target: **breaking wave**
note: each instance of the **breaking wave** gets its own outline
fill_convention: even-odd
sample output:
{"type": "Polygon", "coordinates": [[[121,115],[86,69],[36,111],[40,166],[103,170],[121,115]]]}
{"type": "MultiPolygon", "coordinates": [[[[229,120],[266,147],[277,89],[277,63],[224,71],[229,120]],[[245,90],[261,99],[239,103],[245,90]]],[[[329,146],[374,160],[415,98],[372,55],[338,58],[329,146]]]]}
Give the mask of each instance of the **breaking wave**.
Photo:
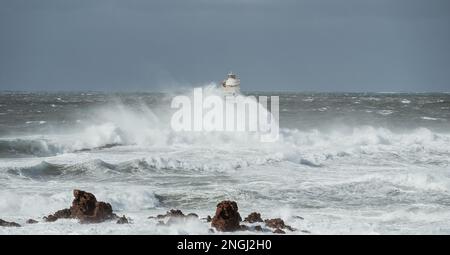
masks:
{"type": "Polygon", "coordinates": [[[12,140],[0,140],[0,155],[17,156],[27,156],[31,155],[36,156],[51,156],[59,154],[64,152],[64,148],[56,144],[54,144],[44,139],[37,139],[33,140],[21,139],[14,139],[12,140]]]}
{"type": "MultiPolygon", "coordinates": [[[[258,136],[250,133],[179,132],[174,132],[167,129],[148,131],[142,126],[142,133],[120,128],[91,127],[91,131],[103,138],[95,141],[82,135],[76,142],[71,142],[72,137],[65,137],[58,141],[50,141],[41,139],[31,140],[0,140],[0,155],[31,155],[41,157],[47,157],[65,153],[78,153],[108,150],[114,152],[116,148],[120,151],[120,146],[127,145],[127,149],[142,151],[154,151],[169,150],[179,152],[171,156],[147,156],[146,161],[142,161],[137,164],[156,169],[218,170],[237,169],[244,167],[286,161],[310,167],[321,167],[335,160],[355,159],[378,160],[428,164],[445,166],[450,164],[450,134],[437,133],[425,128],[421,128],[402,133],[394,132],[388,129],[363,126],[344,130],[329,132],[314,130],[280,129],[280,140],[274,143],[266,143],[259,141],[258,136]],[[198,161],[191,162],[191,157],[198,158],[198,161]],[[215,147],[211,148],[212,143],[215,147]]],[[[33,172],[41,172],[45,175],[59,175],[52,170],[55,166],[43,164],[27,170],[31,176],[33,172]]],[[[96,167],[115,170],[114,166],[97,163],[96,167]]],[[[67,166],[55,167],[62,168],[71,170],[67,166]]],[[[120,170],[125,170],[123,165],[119,165],[120,170]]],[[[88,168],[80,166],[78,170],[88,168]]]]}
{"type": "MultiPolygon", "coordinates": [[[[117,101],[112,105],[91,111],[88,115],[90,120],[83,121],[84,125],[81,129],[60,135],[40,137],[35,139],[6,139],[0,140],[0,155],[11,156],[31,155],[41,157],[47,157],[67,153],[79,153],[100,150],[113,150],[118,146],[136,146],[138,150],[177,148],[182,149],[197,150],[200,156],[209,152],[230,154],[234,160],[219,163],[225,168],[237,169],[243,166],[254,164],[264,164],[268,162],[287,161],[310,167],[320,167],[332,160],[353,157],[382,157],[392,158],[397,157],[405,160],[434,162],[438,164],[448,164],[450,152],[450,134],[437,133],[427,128],[418,128],[399,132],[395,132],[387,128],[368,126],[352,126],[331,128],[332,131],[313,129],[308,130],[290,129],[285,128],[280,130],[280,139],[273,143],[261,143],[259,134],[254,132],[210,132],[204,131],[194,132],[174,132],[169,125],[173,110],[168,108],[169,103],[160,109],[151,109],[144,103],[138,102],[132,105],[117,101]],[[238,157],[250,153],[250,157],[238,157]]],[[[212,163],[198,164],[186,163],[184,158],[171,157],[167,159],[156,159],[146,162],[158,168],[172,168],[207,169],[212,163]]],[[[204,95],[216,95],[218,92],[214,85],[204,87],[204,95]]]]}
{"type": "MultiPolygon", "coordinates": [[[[2,191],[0,194],[0,211],[5,215],[26,216],[33,215],[33,217],[45,216],[70,205],[73,199],[69,189],[54,189],[46,187],[48,189],[38,192],[29,192],[22,190],[19,192],[11,190],[9,191],[2,191]]],[[[96,188],[95,186],[90,186],[89,190],[95,193],[97,199],[101,201],[108,201],[112,206],[115,212],[119,213],[123,211],[131,212],[159,207],[161,198],[148,187],[142,186],[125,186],[123,187],[117,186],[109,188],[107,187],[96,188]]],[[[82,188],[85,186],[72,186],[75,188],[82,188]]]]}
{"type": "Polygon", "coordinates": [[[109,140],[113,143],[108,143],[108,139],[103,143],[88,145],[90,144],[80,144],[76,142],[71,145],[69,141],[57,142],[58,141],[53,142],[46,139],[12,139],[8,140],[0,140],[0,156],[7,157],[27,157],[31,156],[42,157],[46,157],[55,156],[61,154],[75,152],[82,152],[107,149],[123,145],[119,143],[114,143],[114,140],[109,140]]]}

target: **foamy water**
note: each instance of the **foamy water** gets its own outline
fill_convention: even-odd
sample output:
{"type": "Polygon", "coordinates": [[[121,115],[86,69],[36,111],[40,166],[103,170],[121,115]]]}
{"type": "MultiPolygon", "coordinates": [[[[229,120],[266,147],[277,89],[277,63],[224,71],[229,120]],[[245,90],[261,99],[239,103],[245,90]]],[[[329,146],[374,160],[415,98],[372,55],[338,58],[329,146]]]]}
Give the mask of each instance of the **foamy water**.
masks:
{"type": "MultiPolygon", "coordinates": [[[[153,94],[45,93],[41,94],[1,93],[0,115],[0,218],[21,223],[22,228],[0,228],[1,234],[208,234],[210,225],[202,220],[194,220],[169,226],[160,226],[156,220],[147,218],[174,208],[197,213],[201,218],[214,214],[216,203],[225,199],[237,200],[242,217],[253,211],[261,212],[263,218],[280,217],[299,230],[292,234],[305,234],[300,230],[307,230],[314,234],[419,234],[450,234],[450,112],[450,94],[307,94],[271,93],[280,96],[280,139],[273,143],[263,143],[255,133],[234,132],[175,132],[170,128],[171,98],[178,94],[153,94]],[[119,225],[112,222],[90,225],[78,224],[76,220],[59,220],[53,223],[45,223],[40,218],[71,205],[72,191],[76,188],[92,192],[101,200],[111,203],[115,212],[132,218],[133,224],[119,225]],[[33,225],[24,224],[30,217],[41,222],[33,225]]],[[[205,91],[217,93],[210,85],[205,91]]],[[[264,93],[248,93],[256,96],[264,93]]]]}

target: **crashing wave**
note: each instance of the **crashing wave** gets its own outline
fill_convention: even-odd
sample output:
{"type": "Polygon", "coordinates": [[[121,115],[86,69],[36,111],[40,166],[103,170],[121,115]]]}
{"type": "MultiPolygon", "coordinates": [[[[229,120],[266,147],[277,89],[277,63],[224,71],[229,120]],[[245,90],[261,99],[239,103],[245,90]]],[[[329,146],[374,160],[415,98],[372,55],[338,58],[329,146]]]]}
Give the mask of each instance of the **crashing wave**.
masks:
{"type": "Polygon", "coordinates": [[[50,141],[43,139],[31,139],[33,140],[25,139],[14,139],[10,140],[0,140],[0,155],[15,156],[19,156],[23,155],[26,156],[30,155],[43,157],[44,156],[53,156],[63,152],[66,150],[62,146],[50,142],[50,141]]]}

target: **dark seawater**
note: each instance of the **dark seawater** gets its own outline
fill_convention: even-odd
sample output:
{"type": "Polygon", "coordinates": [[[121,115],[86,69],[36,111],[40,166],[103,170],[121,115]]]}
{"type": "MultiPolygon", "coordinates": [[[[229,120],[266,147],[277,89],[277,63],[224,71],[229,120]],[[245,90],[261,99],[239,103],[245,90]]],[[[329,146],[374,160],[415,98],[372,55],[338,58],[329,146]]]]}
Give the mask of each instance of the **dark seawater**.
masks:
{"type": "MultiPolygon", "coordinates": [[[[93,192],[101,200],[110,202],[115,210],[134,219],[135,224],[123,227],[110,222],[88,227],[70,219],[27,226],[21,228],[0,228],[0,234],[67,233],[195,234],[208,233],[209,225],[201,220],[164,227],[147,217],[174,208],[197,213],[202,217],[213,214],[216,203],[224,199],[237,200],[242,216],[253,211],[260,211],[264,217],[281,217],[299,230],[306,230],[314,234],[334,233],[429,234],[450,234],[450,94],[440,93],[277,93],[247,92],[246,95],[277,95],[280,99],[280,140],[273,143],[262,143],[252,134],[242,133],[174,132],[169,125],[173,110],[169,107],[175,93],[104,93],[94,92],[48,93],[0,92],[0,218],[24,223],[28,218],[38,218],[71,205],[71,189],[78,188],[93,192]]],[[[305,234],[298,230],[295,234],[305,234]]]]}

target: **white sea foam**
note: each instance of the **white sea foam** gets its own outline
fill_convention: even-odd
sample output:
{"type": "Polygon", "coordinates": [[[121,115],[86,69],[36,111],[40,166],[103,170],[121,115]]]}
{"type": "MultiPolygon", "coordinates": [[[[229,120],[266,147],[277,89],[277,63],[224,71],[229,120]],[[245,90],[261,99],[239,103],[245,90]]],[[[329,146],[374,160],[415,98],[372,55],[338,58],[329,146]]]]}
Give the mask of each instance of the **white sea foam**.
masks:
{"type": "MultiPolygon", "coordinates": [[[[450,134],[433,129],[432,125],[442,123],[437,121],[418,121],[420,125],[404,128],[389,128],[377,123],[369,125],[349,122],[342,125],[329,124],[327,128],[294,128],[281,128],[279,141],[272,143],[262,143],[253,132],[173,132],[169,125],[171,113],[167,106],[151,107],[137,102],[133,105],[118,101],[83,113],[87,118],[76,116],[80,121],[76,126],[63,132],[0,138],[0,218],[22,224],[23,228],[0,228],[1,234],[209,234],[210,223],[200,220],[178,222],[170,226],[159,226],[157,220],[147,218],[174,208],[199,214],[201,218],[214,213],[217,202],[227,199],[237,200],[242,217],[253,211],[261,212],[263,218],[281,217],[290,225],[298,229],[294,234],[304,234],[303,229],[315,234],[349,234],[450,233],[450,217],[448,213],[448,203],[450,195],[450,134]],[[113,222],[91,225],[78,224],[75,220],[59,220],[53,223],[43,223],[41,217],[70,206],[73,188],[93,192],[99,200],[111,203],[116,213],[130,217],[133,223],[129,225],[118,225],[113,222]],[[38,219],[41,223],[29,225],[24,222],[29,218],[38,219]],[[419,127],[428,123],[430,127],[419,127]]],[[[365,111],[379,112],[377,118],[387,120],[394,111],[375,107],[365,111]]],[[[310,106],[317,109],[327,105],[334,110],[333,105],[327,104],[310,106]]],[[[207,93],[217,93],[213,87],[206,87],[207,93]]],[[[329,111],[315,114],[329,118],[329,111]]],[[[407,108],[412,108],[417,100],[412,100],[407,108]]],[[[294,119],[303,125],[307,119],[294,119]]],[[[359,97],[363,105],[365,97],[359,97]]]]}
{"type": "Polygon", "coordinates": [[[387,116],[385,115],[390,115],[395,111],[391,110],[380,110],[376,112],[379,114],[383,115],[387,116]]]}
{"type": "Polygon", "coordinates": [[[411,101],[407,99],[403,99],[402,98],[401,103],[406,104],[410,104],[411,102],[411,101]]]}
{"type": "Polygon", "coordinates": [[[434,121],[439,120],[439,118],[428,117],[426,116],[422,116],[421,119],[425,120],[429,120],[434,121]]]}

